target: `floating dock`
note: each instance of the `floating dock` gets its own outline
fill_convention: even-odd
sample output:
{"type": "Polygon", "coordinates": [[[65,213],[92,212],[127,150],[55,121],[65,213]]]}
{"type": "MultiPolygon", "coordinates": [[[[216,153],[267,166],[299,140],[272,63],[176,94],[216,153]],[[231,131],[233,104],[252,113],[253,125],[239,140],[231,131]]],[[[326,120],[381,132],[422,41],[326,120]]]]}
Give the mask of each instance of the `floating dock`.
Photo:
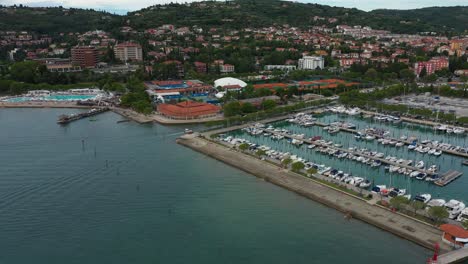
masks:
{"type": "Polygon", "coordinates": [[[458,171],[452,170],[450,170],[444,174],[437,180],[434,183],[439,186],[445,186],[453,181],[459,177],[462,176],[463,173],[458,171]]]}
{"type": "Polygon", "coordinates": [[[64,125],[72,122],[78,120],[88,117],[97,115],[98,114],[103,113],[109,110],[110,109],[106,107],[104,108],[100,108],[92,109],[89,111],[82,113],[68,115],[64,115],[60,116],[57,122],[59,124],[64,125]]]}
{"type": "MultiPolygon", "coordinates": [[[[467,158],[468,158],[468,153],[464,153],[451,150],[449,150],[437,147],[432,147],[430,148],[435,149],[443,152],[444,153],[462,157],[467,158]]],[[[411,141],[407,140],[403,140],[389,137],[385,137],[381,135],[374,133],[366,133],[368,134],[376,137],[377,138],[384,138],[395,141],[404,143],[406,145],[411,145],[412,143],[411,141]]],[[[341,131],[348,132],[348,133],[357,134],[358,130],[340,127],[338,127],[341,131]]],[[[319,126],[324,127],[330,126],[329,125],[319,122],[314,122],[314,123],[319,126]]],[[[417,144],[420,145],[424,146],[424,144],[417,144]]]]}
{"type": "Polygon", "coordinates": [[[288,134],[283,133],[279,133],[272,130],[265,129],[264,131],[265,131],[272,134],[281,135],[285,137],[286,138],[294,139],[302,141],[310,145],[314,145],[322,147],[325,147],[337,150],[344,152],[350,153],[354,155],[358,155],[372,160],[379,161],[384,164],[386,164],[401,167],[415,171],[419,171],[420,172],[425,173],[428,175],[433,175],[434,173],[405,164],[401,164],[396,162],[392,162],[382,158],[379,158],[355,151],[350,150],[318,143],[314,141],[307,139],[295,137],[288,134]]]}

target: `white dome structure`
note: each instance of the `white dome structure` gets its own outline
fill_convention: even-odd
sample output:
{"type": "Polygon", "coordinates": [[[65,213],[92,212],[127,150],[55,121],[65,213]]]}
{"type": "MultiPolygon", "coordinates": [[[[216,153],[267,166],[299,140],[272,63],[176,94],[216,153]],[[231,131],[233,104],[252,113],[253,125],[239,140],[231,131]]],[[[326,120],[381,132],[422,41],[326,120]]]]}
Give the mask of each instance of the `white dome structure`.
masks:
{"type": "Polygon", "coordinates": [[[246,87],[248,85],[243,81],[235,78],[229,77],[224,77],[226,78],[222,78],[215,81],[214,84],[215,87],[221,87],[238,85],[239,86],[242,88],[246,87]]]}

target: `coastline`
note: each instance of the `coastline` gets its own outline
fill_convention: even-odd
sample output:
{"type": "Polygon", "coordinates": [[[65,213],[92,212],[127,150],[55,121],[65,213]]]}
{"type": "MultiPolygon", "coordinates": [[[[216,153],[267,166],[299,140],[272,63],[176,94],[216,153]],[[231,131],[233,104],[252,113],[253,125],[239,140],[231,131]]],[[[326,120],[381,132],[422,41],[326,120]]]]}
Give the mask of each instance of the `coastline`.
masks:
{"type": "Polygon", "coordinates": [[[442,251],[447,252],[451,250],[449,246],[442,242],[442,233],[438,228],[401,214],[393,212],[376,204],[354,196],[322,184],[320,182],[313,180],[271,164],[251,157],[247,155],[212,142],[194,135],[185,135],[178,139],[177,143],[234,167],[305,197],[323,204],[367,223],[424,247],[432,250],[435,243],[439,243],[442,251]]]}

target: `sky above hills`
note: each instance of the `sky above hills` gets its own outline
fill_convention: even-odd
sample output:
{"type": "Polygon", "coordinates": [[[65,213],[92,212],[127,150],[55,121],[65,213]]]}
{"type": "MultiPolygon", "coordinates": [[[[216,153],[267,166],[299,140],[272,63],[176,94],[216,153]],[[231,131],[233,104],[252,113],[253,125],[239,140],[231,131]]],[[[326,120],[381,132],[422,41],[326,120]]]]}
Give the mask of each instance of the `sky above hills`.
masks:
{"type": "MultiPolygon", "coordinates": [[[[182,3],[187,2],[193,2],[190,0],[0,0],[0,4],[6,5],[21,4],[29,6],[57,6],[86,8],[90,8],[123,14],[127,12],[136,10],[156,4],[160,4],[172,2],[178,2],[182,3]]],[[[442,2],[439,0],[359,0],[301,0],[298,2],[314,3],[344,7],[354,7],[363,10],[369,11],[375,9],[410,9],[434,6],[447,6],[466,5],[468,4],[467,0],[446,0],[442,2]]]]}

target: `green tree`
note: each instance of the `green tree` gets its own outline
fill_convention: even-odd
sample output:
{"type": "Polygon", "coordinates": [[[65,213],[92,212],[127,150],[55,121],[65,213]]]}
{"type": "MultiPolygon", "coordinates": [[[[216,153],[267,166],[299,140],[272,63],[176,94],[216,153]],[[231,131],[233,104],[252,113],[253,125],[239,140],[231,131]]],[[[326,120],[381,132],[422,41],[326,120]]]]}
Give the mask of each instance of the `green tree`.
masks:
{"type": "Polygon", "coordinates": [[[266,100],[262,102],[262,109],[267,110],[275,108],[277,104],[276,103],[274,100],[266,100]]]}
{"type": "Polygon", "coordinates": [[[468,220],[466,220],[462,222],[463,227],[466,229],[468,229],[468,220]]]}
{"type": "Polygon", "coordinates": [[[240,115],[242,112],[240,103],[238,101],[234,101],[232,102],[226,103],[223,108],[225,118],[226,117],[230,117],[238,115],[240,115]]]}
{"type": "Polygon", "coordinates": [[[426,75],[425,81],[431,83],[436,82],[438,78],[436,74],[432,74],[427,76],[426,75]]]}
{"type": "Polygon", "coordinates": [[[12,79],[16,80],[17,81],[30,83],[34,83],[37,76],[37,72],[39,68],[39,64],[38,62],[30,61],[23,61],[25,62],[20,62],[14,63],[11,67],[10,72],[12,79]]]}
{"type": "Polygon", "coordinates": [[[391,206],[396,209],[399,210],[402,208],[403,208],[404,205],[409,203],[409,201],[406,197],[402,196],[395,196],[397,197],[393,197],[390,201],[391,206]]]}
{"type": "Polygon", "coordinates": [[[372,80],[373,80],[377,79],[378,75],[378,72],[373,68],[371,68],[367,70],[365,74],[365,78],[372,80]]]}
{"type": "Polygon", "coordinates": [[[428,212],[429,216],[437,223],[440,223],[449,216],[449,214],[445,207],[441,206],[433,206],[435,207],[431,207],[428,212]]]}
{"type": "Polygon", "coordinates": [[[399,72],[399,75],[401,79],[407,81],[405,82],[410,82],[414,81],[415,77],[415,76],[414,72],[408,69],[404,69],[399,72]]]}
{"type": "Polygon", "coordinates": [[[243,114],[244,112],[244,114],[256,112],[257,109],[250,103],[246,102],[241,105],[241,110],[243,114]]]}
{"type": "Polygon", "coordinates": [[[414,200],[412,201],[411,201],[410,205],[413,210],[415,215],[417,211],[422,209],[425,208],[425,204],[423,202],[414,200]]]}
{"type": "Polygon", "coordinates": [[[307,172],[309,175],[316,174],[317,173],[317,169],[313,168],[311,168],[307,170],[307,172]]]}
{"type": "Polygon", "coordinates": [[[246,151],[249,147],[250,146],[246,143],[241,143],[243,144],[239,145],[239,149],[242,151],[246,151]]]}
{"type": "Polygon", "coordinates": [[[281,162],[284,167],[287,168],[292,161],[292,159],[290,158],[286,158],[281,161],[283,162],[281,162]]]}
{"type": "Polygon", "coordinates": [[[427,75],[427,71],[426,67],[423,67],[423,68],[419,74],[420,79],[421,78],[423,78],[427,75]]]}
{"type": "Polygon", "coordinates": [[[257,150],[255,154],[259,157],[266,155],[266,152],[263,150],[257,150]]]}
{"type": "Polygon", "coordinates": [[[304,163],[297,161],[299,162],[295,162],[291,165],[292,171],[296,172],[300,172],[305,167],[304,163]]]}

